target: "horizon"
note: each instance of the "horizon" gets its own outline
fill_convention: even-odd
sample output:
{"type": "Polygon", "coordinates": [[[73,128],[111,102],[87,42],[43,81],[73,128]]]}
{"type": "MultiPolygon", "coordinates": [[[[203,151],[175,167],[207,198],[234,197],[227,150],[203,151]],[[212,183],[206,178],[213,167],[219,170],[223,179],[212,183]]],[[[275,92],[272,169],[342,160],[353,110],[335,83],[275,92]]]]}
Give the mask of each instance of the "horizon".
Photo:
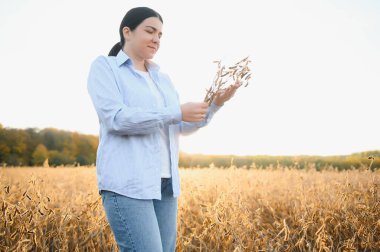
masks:
{"type": "MultiPolygon", "coordinates": [[[[195,155],[216,156],[236,156],[240,157],[249,156],[255,157],[253,156],[269,156],[274,157],[278,156],[285,157],[308,157],[306,156],[313,157],[327,157],[348,156],[371,152],[380,152],[380,149],[365,150],[357,152],[342,154],[319,155],[311,154],[303,154],[285,155],[257,154],[245,154],[247,155],[241,154],[235,154],[227,153],[223,154],[217,153],[214,154],[210,153],[204,153],[190,152],[184,151],[180,148],[180,152],[186,155],[195,155]]],[[[53,127],[39,128],[33,127],[19,128],[15,128],[4,126],[0,121],[0,124],[3,128],[20,130],[33,129],[37,130],[38,132],[47,129],[52,129],[60,131],[68,132],[69,133],[75,133],[88,136],[93,136],[99,138],[99,135],[93,134],[82,133],[77,131],[66,130],[53,127]]]]}

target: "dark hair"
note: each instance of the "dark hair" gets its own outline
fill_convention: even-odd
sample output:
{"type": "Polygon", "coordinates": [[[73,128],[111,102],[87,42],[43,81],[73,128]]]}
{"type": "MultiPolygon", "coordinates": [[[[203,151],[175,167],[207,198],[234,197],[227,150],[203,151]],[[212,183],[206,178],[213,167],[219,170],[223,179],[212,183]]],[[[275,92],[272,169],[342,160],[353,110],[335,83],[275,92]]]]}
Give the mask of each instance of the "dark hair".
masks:
{"type": "Polygon", "coordinates": [[[146,19],[152,17],[157,17],[163,24],[163,21],[161,15],[157,12],[147,7],[137,7],[129,10],[124,17],[120,25],[119,31],[120,37],[120,42],[116,43],[112,48],[109,53],[108,56],[116,56],[122,48],[123,47],[125,42],[123,34],[123,27],[127,27],[132,31],[140,24],[146,19]]]}

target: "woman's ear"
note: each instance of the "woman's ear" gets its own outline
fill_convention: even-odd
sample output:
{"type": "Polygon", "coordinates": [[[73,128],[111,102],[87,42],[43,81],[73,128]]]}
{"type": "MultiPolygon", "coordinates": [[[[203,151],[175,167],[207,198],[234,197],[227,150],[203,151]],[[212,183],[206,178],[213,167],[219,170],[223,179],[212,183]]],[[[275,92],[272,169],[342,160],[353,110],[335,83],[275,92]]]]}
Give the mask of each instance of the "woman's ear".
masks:
{"type": "Polygon", "coordinates": [[[131,34],[131,29],[130,31],[129,27],[123,27],[123,28],[122,30],[125,41],[126,41],[130,40],[131,34]]]}

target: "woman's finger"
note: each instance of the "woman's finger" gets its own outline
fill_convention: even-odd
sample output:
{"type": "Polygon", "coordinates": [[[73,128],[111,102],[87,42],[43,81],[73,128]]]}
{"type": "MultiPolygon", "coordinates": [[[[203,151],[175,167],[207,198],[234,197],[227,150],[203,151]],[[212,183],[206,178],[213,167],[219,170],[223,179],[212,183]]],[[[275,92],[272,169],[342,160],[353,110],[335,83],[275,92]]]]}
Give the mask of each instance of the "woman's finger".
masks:
{"type": "Polygon", "coordinates": [[[203,120],[205,117],[205,115],[201,114],[203,115],[199,115],[195,118],[197,118],[197,120],[203,120]]]}

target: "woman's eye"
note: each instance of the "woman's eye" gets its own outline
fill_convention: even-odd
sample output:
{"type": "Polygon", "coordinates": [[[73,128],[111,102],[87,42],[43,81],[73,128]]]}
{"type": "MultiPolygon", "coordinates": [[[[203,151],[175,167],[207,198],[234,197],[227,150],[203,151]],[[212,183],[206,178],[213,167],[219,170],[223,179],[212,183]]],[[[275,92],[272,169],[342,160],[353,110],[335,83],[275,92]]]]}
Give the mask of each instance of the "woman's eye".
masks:
{"type": "Polygon", "coordinates": [[[151,35],[153,32],[154,31],[147,30],[146,32],[150,33],[151,35]]]}

